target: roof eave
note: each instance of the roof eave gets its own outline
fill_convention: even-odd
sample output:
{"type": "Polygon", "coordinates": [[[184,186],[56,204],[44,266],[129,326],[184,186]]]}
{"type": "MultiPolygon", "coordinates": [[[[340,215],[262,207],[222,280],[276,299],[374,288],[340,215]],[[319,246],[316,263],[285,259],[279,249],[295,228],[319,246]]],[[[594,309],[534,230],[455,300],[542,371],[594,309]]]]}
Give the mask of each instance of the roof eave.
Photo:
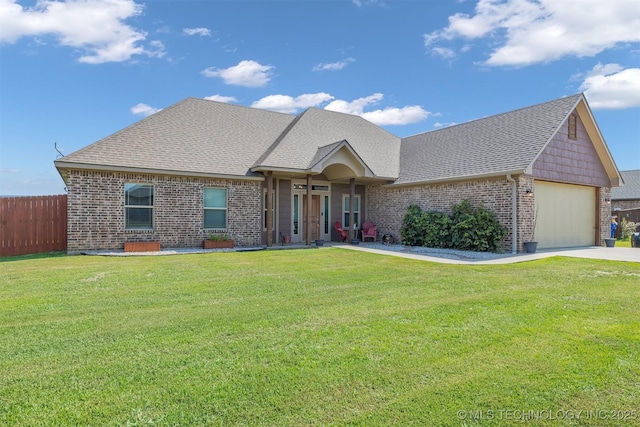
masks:
{"type": "Polygon", "coordinates": [[[494,172],[483,174],[479,174],[440,178],[420,181],[404,182],[398,183],[396,182],[389,184],[383,186],[394,188],[416,186],[438,184],[458,182],[469,181],[492,178],[505,177],[508,175],[514,176],[526,174],[526,169],[517,169],[515,170],[494,172]]]}
{"type": "Polygon", "coordinates": [[[133,173],[138,173],[152,175],[187,176],[209,178],[231,179],[257,181],[264,181],[264,176],[239,175],[229,174],[211,173],[192,171],[185,171],[141,168],[120,166],[92,164],[83,163],[67,162],[59,160],[53,162],[66,183],[62,170],[82,170],[103,171],[133,173]]]}

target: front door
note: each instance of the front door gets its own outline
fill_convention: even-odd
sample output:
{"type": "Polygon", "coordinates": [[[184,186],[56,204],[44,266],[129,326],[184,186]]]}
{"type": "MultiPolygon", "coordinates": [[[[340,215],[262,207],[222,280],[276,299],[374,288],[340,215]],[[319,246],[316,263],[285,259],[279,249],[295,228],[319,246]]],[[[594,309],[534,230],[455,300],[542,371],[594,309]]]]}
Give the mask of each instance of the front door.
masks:
{"type": "MultiPolygon", "coordinates": [[[[310,217],[312,226],[311,233],[311,239],[315,240],[319,239],[327,241],[331,241],[330,210],[330,183],[322,181],[313,184],[311,198],[311,208],[310,217]]],[[[306,242],[306,229],[307,199],[308,196],[306,182],[302,181],[292,181],[292,188],[291,234],[291,242],[298,243],[302,243],[306,242]]]]}
{"type": "MultiPolygon", "coordinates": [[[[320,238],[320,195],[312,195],[311,206],[311,239],[312,241],[320,238]]],[[[306,218],[307,210],[307,196],[305,193],[303,196],[303,218],[306,218]]],[[[306,236],[306,220],[303,220],[303,224],[302,228],[303,232],[302,239],[304,240],[306,236]]]]}

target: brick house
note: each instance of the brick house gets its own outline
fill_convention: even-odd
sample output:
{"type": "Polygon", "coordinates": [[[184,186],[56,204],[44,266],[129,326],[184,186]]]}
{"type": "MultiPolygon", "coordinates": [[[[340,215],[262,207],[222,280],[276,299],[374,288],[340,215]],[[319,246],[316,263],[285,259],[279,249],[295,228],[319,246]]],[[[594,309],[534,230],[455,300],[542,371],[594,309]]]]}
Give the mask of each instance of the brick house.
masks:
{"type": "Polygon", "coordinates": [[[399,238],[401,222],[408,206],[415,203],[425,209],[446,211],[464,199],[489,208],[510,231],[503,241],[505,250],[522,251],[524,242],[535,239],[541,248],[602,245],[609,232],[611,188],[620,185],[619,173],[583,95],[580,94],[402,139],[357,116],[310,108],[296,116],[190,97],[55,162],[68,190],[68,249],[71,253],[94,249],[119,249],[128,241],[159,241],[163,247],[196,247],[211,233],[225,233],[239,246],[273,245],[286,236],[293,242],[310,244],[314,239],[339,240],[333,225],[337,221],[354,236],[364,220],[377,224],[379,235],[387,233],[399,238]],[[560,219],[556,214],[559,210],[569,214],[560,219]]]}
{"type": "MultiPolygon", "coordinates": [[[[618,224],[624,219],[630,222],[640,223],[640,170],[620,171],[624,185],[616,188],[611,188],[611,215],[616,217],[618,224]]],[[[621,230],[619,226],[616,232],[616,237],[619,237],[621,230]]],[[[640,230],[640,226],[637,230],[636,231],[640,230]]]]}

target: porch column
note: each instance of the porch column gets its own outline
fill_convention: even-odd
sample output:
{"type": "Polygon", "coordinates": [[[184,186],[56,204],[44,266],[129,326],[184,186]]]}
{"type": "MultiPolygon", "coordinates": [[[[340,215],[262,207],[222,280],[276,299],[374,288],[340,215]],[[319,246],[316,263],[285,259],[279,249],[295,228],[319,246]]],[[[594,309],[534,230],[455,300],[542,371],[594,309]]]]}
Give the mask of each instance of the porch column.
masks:
{"type": "Polygon", "coordinates": [[[355,225],[355,215],[354,211],[355,203],[355,178],[350,178],[350,191],[349,222],[349,241],[356,238],[355,225]]]}
{"type": "Polygon", "coordinates": [[[305,219],[306,227],[306,244],[311,246],[312,232],[311,214],[312,212],[312,175],[308,173],[307,178],[307,194],[306,215],[305,219]]]}
{"type": "Polygon", "coordinates": [[[267,245],[267,247],[271,247],[273,244],[273,176],[272,171],[268,171],[266,176],[267,182],[266,219],[267,245]]]}

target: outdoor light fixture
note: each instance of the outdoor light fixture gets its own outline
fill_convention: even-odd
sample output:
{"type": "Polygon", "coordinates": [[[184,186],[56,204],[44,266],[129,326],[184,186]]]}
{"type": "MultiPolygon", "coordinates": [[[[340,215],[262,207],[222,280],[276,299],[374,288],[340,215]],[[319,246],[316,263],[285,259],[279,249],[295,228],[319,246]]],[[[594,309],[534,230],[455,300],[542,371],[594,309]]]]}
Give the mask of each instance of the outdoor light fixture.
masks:
{"type": "Polygon", "coordinates": [[[529,195],[533,194],[532,190],[528,189],[524,192],[528,195],[529,195]]]}

